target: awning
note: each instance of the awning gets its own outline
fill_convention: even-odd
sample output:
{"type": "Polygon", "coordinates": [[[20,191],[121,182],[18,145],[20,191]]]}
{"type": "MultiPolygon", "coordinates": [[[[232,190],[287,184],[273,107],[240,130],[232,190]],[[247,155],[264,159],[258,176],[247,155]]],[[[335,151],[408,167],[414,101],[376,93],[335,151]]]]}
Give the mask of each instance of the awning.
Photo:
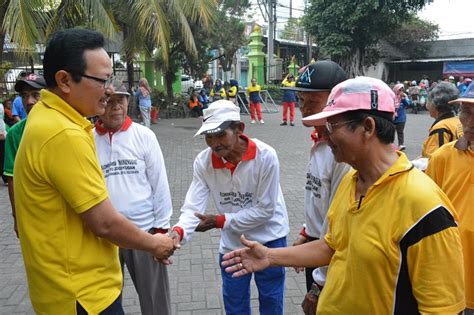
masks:
{"type": "Polygon", "coordinates": [[[444,58],[439,58],[419,59],[408,59],[402,60],[386,61],[386,63],[391,64],[412,63],[419,63],[440,62],[452,62],[465,61],[474,62],[474,57],[454,57],[456,58],[451,57],[448,57],[444,58]]]}
{"type": "Polygon", "coordinates": [[[472,61],[464,61],[448,62],[444,62],[443,65],[443,74],[445,75],[466,76],[474,76],[474,60],[470,60],[472,61]]]}

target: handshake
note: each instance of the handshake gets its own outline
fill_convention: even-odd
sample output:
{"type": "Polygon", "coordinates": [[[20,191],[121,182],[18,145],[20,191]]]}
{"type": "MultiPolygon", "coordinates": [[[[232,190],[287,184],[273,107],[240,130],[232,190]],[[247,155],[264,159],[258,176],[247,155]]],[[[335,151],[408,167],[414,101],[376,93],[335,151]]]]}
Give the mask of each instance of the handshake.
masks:
{"type": "MultiPolygon", "coordinates": [[[[173,255],[175,250],[180,248],[181,235],[175,230],[171,230],[171,232],[164,234],[156,234],[153,236],[156,244],[150,252],[152,253],[155,259],[166,265],[172,264],[170,257],[173,255]]],[[[218,228],[217,219],[217,215],[206,215],[195,212],[195,216],[199,218],[200,222],[194,231],[200,232],[204,232],[214,228],[218,228]]]]}
{"type": "Polygon", "coordinates": [[[172,260],[170,258],[174,253],[176,249],[178,249],[181,247],[180,242],[180,235],[176,231],[172,231],[166,234],[160,234],[158,233],[152,236],[154,239],[154,246],[150,252],[154,256],[155,260],[159,261],[165,265],[169,265],[172,264],[172,260]]]}

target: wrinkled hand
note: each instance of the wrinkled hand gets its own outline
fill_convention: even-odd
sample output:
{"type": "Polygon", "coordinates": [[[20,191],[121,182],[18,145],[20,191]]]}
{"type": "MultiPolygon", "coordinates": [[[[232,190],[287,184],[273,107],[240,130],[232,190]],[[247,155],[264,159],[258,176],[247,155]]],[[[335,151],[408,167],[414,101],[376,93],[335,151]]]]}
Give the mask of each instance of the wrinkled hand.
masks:
{"type": "MultiPolygon", "coordinates": [[[[292,246],[296,246],[301,245],[307,242],[307,238],[301,235],[298,235],[298,237],[294,242],[292,245],[292,246]]],[[[304,271],[304,267],[294,267],[294,270],[298,273],[304,271]]]]}
{"type": "Polygon", "coordinates": [[[316,309],[319,297],[316,296],[310,292],[308,292],[305,296],[301,306],[305,315],[312,315],[316,314],[316,309]]]}
{"type": "Polygon", "coordinates": [[[252,272],[260,271],[270,266],[270,262],[268,258],[268,248],[257,242],[247,240],[243,234],[240,239],[245,248],[238,249],[224,255],[223,258],[222,266],[227,268],[224,270],[229,273],[233,273],[232,277],[239,277],[252,272]]]}
{"type": "Polygon", "coordinates": [[[175,249],[179,249],[181,247],[180,242],[180,235],[176,230],[175,232],[174,230],[169,233],[168,232],[169,237],[173,240],[173,245],[175,249]]]}
{"type": "Polygon", "coordinates": [[[197,212],[196,211],[195,216],[199,218],[201,222],[199,224],[196,228],[195,231],[200,232],[204,232],[214,228],[216,228],[217,221],[215,215],[204,215],[197,212]]]}
{"type": "Polygon", "coordinates": [[[169,258],[174,252],[176,248],[180,248],[174,246],[174,240],[170,237],[167,235],[158,233],[152,236],[156,239],[156,244],[152,254],[155,258],[157,260],[161,262],[166,265],[168,265],[172,263],[172,262],[169,258]]]}

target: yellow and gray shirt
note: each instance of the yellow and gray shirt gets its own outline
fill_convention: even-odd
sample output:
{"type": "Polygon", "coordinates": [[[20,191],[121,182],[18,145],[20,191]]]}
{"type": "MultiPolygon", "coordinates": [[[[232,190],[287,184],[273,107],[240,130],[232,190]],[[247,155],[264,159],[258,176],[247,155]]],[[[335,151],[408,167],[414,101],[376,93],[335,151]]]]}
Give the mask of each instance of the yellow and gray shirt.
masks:
{"type": "Polygon", "coordinates": [[[474,203],[474,169],[472,166],[474,162],[474,151],[470,149],[466,139],[463,137],[457,141],[454,141],[444,146],[435,152],[430,158],[426,174],[431,177],[438,186],[445,192],[452,202],[459,216],[459,229],[463,246],[465,275],[466,303],[468,308],[474,309],[474,211],[472,211],[474,203]]]}
{"type": "Polygon", "coordinates": [[[452,205],[444,193],[424,174],[413,167],[404,154],[400,153],[398,160],[368,190],[365,196],[356,201],[355,197],[356,193],[357,171],[351,171],[344,177],[334,198],[328,213],[329,230],[325,237],[326,242],[335,252],[329,266],[328,277],[318,304],[318,314],[395,314],[444,313],[455,314],[461,312],[465,306],[464,296],[462,251],[461,242],[452,205]]]}
{"type": "Polygon", "coordinates": [[[430,129],[428,138],[424,141],[422,151],[422,157],[429,158],[433,152],[445,144],[458,139],[463,135],[462,126],[458,118],[452,113],[448,113],[443,115],[436,119],[430,129]]]}

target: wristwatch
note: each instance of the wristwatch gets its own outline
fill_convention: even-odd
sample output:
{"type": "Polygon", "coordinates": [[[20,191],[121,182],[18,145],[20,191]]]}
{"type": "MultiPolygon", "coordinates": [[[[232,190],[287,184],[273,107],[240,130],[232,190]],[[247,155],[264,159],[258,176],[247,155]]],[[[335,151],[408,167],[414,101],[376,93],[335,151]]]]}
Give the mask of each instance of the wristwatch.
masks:
{"type": "Polygon", "coordinates": [[[313,283],[309,292],[310,293],[316,297],[320,297],[319,296],[321,292],[321,291],[317,284],[315,283],[313,283]]]}

